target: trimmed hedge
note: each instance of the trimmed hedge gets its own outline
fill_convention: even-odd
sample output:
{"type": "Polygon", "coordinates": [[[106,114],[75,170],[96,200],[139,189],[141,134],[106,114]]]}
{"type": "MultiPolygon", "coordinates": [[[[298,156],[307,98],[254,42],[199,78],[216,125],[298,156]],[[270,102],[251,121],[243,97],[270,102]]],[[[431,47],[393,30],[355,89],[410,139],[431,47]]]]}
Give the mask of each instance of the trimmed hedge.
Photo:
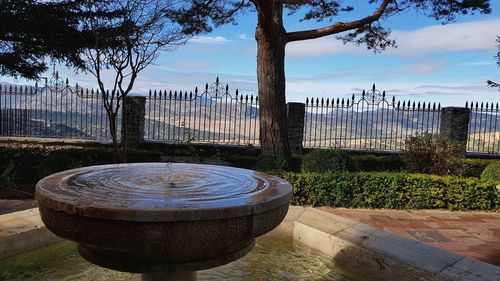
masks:
{"type": "Polygon", "coordinates": [[[462,210],[500,210],[500,201],[495,181],[483,181],[472,178],[458,178],[402,173],[344,173],[340,174],[328,173],[286,173],[281,175],[292,184],[294,189],[294,196],[291,204],[298,205],[327,206],[337,207],[360,208],[414,209],[439,209],[462,210]]]}
{"type": "Polygon", "coordinates": [[[356,164],[353,159],[348,153],[344,151],[339,149],[329,150],[317,149],[319,150],[314,150],[305,155],[302,160],[301,171],[304,172],[335,172],[352,171],[356,171],[356,164]]]}
{"type": "Polygon", "coordinates": [[[358,171],[375,172],[375,171],[380,172],[394,172],[401,171],[405,169],[405,163],[402,157],[394,155],[395,156],[379,156],[369,154],[365,155],[354,155],[352,156],[356,164],[358,171]]]}
{"type": "MultiPolygon", "coordinates": [[[[8,165],[12,165],[15,173],[15,178],[24,183],[35,183],[43,177],[53,173],[73,168],[85,166],[107,164],[113,163],[113,151],[110,149],[78,149],[74,148],[68,149],[59,149],[53,150],[42,148],[20,148],[0,147],[0,171],[5,170],[8,165]]],[[[135,150],[129,150],[128,155],[128,162],[157,162],[161,160],[163,153],[151,151],[135,150]]]]}
{"type": "Polygon", "coordinates": [[[486,180],[500,181],[500,161],[494,161],[496,162],[491,162],[483,171],[481,175],[481,179],[486,180]]]}

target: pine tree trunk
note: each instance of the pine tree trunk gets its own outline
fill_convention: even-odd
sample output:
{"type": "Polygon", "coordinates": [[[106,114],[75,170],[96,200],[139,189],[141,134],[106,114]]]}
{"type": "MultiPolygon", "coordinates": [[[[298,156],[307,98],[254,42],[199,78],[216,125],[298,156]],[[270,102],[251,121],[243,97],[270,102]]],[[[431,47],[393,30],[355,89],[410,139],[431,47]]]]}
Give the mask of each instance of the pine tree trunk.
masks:
{"type": "Polygon", "coordinates": [[[259,96],[260,118],[260,139],[261,151],[263,155],[279,155],[290,161],[290,151],[287,134],[286,113],[285,82],[285,71],[284,67],[285,55],[285,32],[281,20],[281,7],[270,8],[266,5],[278,5],[273,3],[275,1],[262,1],[262,6],[258,7],[259,13],[259,18],[256,33],[256,37],[258,49],[257,60],[258,92],[259,96]]]}

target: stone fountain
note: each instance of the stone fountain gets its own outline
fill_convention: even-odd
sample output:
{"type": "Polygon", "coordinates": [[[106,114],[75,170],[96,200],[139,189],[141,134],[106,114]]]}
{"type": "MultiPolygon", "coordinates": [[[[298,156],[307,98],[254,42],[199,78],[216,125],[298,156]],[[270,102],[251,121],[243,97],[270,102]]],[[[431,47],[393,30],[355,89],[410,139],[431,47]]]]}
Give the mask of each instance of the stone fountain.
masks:
{"type": "Polygon", "coordinates": [[[114,270],[137,273],[143,273],[143,280],[196,280],[196,271],[222,265],[241,258],[254,247],[255,238],[274,229],[285,218],[292,192],[290,184],[282,179],[249,170],[211,165],[189,164],[146,163],[142,164],[122,164],[86,167],[58,173],[44,178],[37,184],[36,194],[42,219],[49,230],[61,237],[77,242],[79,253],[87,260],[97,265],[114,270]]]}

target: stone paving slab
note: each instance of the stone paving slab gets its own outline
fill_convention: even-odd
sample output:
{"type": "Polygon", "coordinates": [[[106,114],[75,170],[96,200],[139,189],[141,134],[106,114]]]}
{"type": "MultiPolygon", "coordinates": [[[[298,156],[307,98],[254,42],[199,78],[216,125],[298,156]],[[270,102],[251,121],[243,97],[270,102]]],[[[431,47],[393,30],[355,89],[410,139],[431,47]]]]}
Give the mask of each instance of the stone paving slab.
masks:
{"type": "Polygon", "coordinates": [[[61,241],[61,239],[57,237],[49,231],[46,228],[41,219],[37,208],[35,208],[26,210],[2,215],[0,215],[0,259],[2,259],[22,253],[56,242],[61,241]]]}
{"type": "Polygon", "coordinates": [[[480,260],[495,265],[500,266],[500,213],[476,212],[455,212],[439,210],[383,210],[361,209],[327,208],[322,206],[321,210],[346,218],[347,218],[391,232],[402,237],[420,241],[432,246],[453,252],[460,255],[480,260]]]}

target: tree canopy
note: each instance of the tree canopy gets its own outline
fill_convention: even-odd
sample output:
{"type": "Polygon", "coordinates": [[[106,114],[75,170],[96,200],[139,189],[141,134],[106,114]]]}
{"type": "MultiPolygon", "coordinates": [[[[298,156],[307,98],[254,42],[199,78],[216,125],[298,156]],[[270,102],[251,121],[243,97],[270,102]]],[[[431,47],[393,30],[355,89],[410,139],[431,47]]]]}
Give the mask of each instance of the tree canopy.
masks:
{"type": "Polygon", "coordinates": [[[290,160],[290,149],[288,143],[287,131],[285,87],[285,46],[290,42],[313,39],[335,34],[340,41],[357,45],[365,45],[368,49],[377,52],[396,45],[386,21],[391,16],[401,13],[414,12],[431,17],[443,23],[455,20],[457,16],[473,13],[490,13],[490,0],[377,0],[355,1],[327,0],[192,0],[190,1],[180,1],[169,14],[174,20],[183,25],[185,32],[209,32],[214,27],[229,23],[237,23],[238,15],[248,12],[255,12],[257,19],[255,36],[257,43],[257,72],[260,113],[260,137],[261,153],[269,155],[280,155],[290,160]],[[319,27],[306,30],[291,31],[287,30],[284,18],[294,14],[300,16],[302,21],[316,21],[319,27]],[[368,10],[366,14],[353,19],[353,11],[368,10]]]}
{"type": "MultiPolygon", "coordinates": [[[[498,51],[495,57],[496,58],[496,62],[499,68],[500,66],[500,36],[497,36],[497,40],[496,41],[498,44],[498,51]]],[[[490,80],[487,80],[487,83],[490,87],[497,88],[500,90],[500,83],[495,82],[490,80]]]]}
{"type": "Polygon", "coordinates": [[[478,13],[486,14],[491,12],[490,0],[378,0],[352,1],[347,5],[346,1],[332,0],[190,0],[180,4],[169,13],[174,19],[185,26],[185,32],[190,33],[194,31],[201,32],[211,32],[213,28],[229,23],[236,24],[238,15],[248,12],[257,12],[258,17],[273,15],[278,18],[283,18],[282,8],[287,11],[287,16],[299,13],[303,15],[301,21],[329,22],[330,23],[316,29],[286,32],[286,38],[288,42],[312,39],[335,34],[348,32],[338,37],[346,43],[351,42],[358,45],[363,44],[375,51],[380,51],[390,46],[394,46],[395,41],[390,38],[390,29],[383,25],[383,20],[399,13],[413,12],[434,18],[444,24],[456,20],[457,16],[478,13]],[[336,19],[355,11],[366,4],[373,5],[375,9],[373,13],[359,19],[350,21],[336,21],[336,19]]]}
{"type": "MultiPolygon", "coordinates": [[[[18,1],[0,1],[0,58],[0,75],[20,76],[31,79],[35,78],[47,69],[45,58],[49,57],[80,69],[85,64],[80,55],[82,50],[92,42],[92,37],[89,30],[82,29],[81,22],[86,15],[81,8],[86,0],[63,0],[59,1],[25,0],[18,1]]],[[[112,12],[99,13],[97,17],[114,18],[120,11],[116,10],[112,12]]]]}

